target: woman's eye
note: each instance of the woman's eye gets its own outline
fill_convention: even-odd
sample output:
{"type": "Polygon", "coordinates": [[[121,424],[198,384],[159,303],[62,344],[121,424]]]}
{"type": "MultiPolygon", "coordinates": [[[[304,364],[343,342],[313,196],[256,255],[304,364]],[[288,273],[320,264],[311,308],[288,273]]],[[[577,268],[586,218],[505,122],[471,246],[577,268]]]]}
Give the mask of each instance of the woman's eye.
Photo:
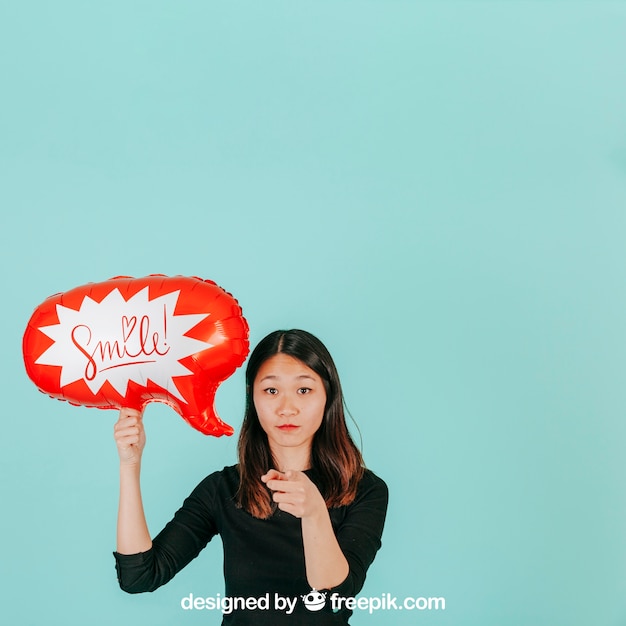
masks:
{"type": "Polygon", "coordinates": [[[271,395],[276,395],[278,392],[279,391],[275,388],[268,388],[264,391],[267,393],[271,395]]]}
{"type": "Polygon", "coordinates": [[[300,388],[298,391],[299,394],[303,395],[308,393],[312,390],[309,388],[300,388]]]}

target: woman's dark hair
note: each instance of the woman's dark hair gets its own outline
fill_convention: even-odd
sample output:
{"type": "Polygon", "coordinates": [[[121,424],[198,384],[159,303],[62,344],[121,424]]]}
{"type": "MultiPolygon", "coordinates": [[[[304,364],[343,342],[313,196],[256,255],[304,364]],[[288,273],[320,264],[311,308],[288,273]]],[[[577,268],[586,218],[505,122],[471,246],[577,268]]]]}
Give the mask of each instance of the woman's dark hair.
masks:
{"type": "Polygon", "coordinates": [[[238,505],[256,517],[264,519],[270,517],[274,509],[270,493],[259,478],[276,465],[271,452],[267,436],[260,424],[253,400],[253,385],[259,369],[266,360],[277,354],[284,354],[299,360],[319,375],[323,382],[326,394],[326,403],[322,423],[312,440],[311,467],[315,470],[320,482],[320,490],[328,508],[350,504],[355,498],[357,486],[364,472],[362,455],[350,436],[345,420],[343,397],[338,373],[330,354],[322,342],[313,335],[303,330],[276,330],[261,340],[250,356],[246,370],[246,406],[244,419],[238,443],[240,482],[237,498],[238,505]]]}

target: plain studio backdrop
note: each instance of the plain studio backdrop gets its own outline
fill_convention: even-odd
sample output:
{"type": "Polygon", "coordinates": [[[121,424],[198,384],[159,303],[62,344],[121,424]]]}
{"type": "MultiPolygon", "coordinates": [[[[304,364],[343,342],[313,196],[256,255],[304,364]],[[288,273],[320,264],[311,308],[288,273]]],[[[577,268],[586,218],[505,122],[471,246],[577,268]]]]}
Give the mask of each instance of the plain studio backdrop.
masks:
{"type": "MultiPolygon", "coordinates": [[[[193,275],[214,280],[238,299],[250,324],[252,344],[274,328],[304,327],[324,340],[337,361],[350,411],[360,428],[366,462],[390,487],[391,500],[383,543],[361,597],[445,598],[445,609],[355,610],[354,626],[426,624],[438,626],[622,626],[626,623],[626,361],[626,72],[626,4],[618,2],[229,1],[23,1],[0,5],[0,176],[3,358],[2,365],[0,616],[13,626],[103,626],[220,624],[219,611],[182,609],[183,597],[224,594],[219,538],[169,584],[151,595],[131,596],[119,591],[113,564],[119,464],[111,432],[117,413],[70,406],[39,394],[22,367],[21,338],[32,309],[50,294],[118,275],[193,275]]],[[[147,516],[153,535],[168,521],[187,494],[206,474],[232,463],[245,401],[242,369],[217,391],[217,408],[236,436],[218,439],[198,434],[165,405],[146,408],[147,448],[142,472],[147,516]]]]}

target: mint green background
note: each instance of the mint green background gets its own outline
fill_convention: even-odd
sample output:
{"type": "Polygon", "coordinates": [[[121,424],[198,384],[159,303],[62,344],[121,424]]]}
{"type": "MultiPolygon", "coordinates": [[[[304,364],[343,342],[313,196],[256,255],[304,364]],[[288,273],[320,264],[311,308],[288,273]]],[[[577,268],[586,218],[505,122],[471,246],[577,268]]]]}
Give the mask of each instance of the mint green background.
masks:
{"type": "MultiPolygon", "coordinates": [[[[111,433],[116,414],[72,407],[40,395],[23,373],[20,338],[34,306],[53,293],[116,275],[189,274],[213,279],[237,296],[250,323],[253,343],[277,327],[303,327],[321,336],[337,359],[351,412],[361,428],[367,464],[388,481],[392,499],[382,548],[361,595],[445,596],[446,612],[355,613],[354,625],[415,624],[466,626],[623,626],[626,622],[625,352],[626,302],[626,3],[616,2],[189,1],[27,1],[0,4],[0,177],[3,353],[2,376],[0,615],[3,623],[18,625],[108,626],[218,624],[218,613],[184,612],[178,606],[183,595],[214,595],[223,591],[219,541],[154,595],[129,596],[118,590],[113,565],[118,466],[111,433]]],[[[208,472],[234,462],[235,439],[212,439],[194,432],[166,406],[147,409],[148,445],[144,467],[145,500],[151,530],[156,533],[195,484],[208,472]]],[[[238,431],[243,409],[243,378],[239,371],[218,391],[218,410],[238,431]]]]}

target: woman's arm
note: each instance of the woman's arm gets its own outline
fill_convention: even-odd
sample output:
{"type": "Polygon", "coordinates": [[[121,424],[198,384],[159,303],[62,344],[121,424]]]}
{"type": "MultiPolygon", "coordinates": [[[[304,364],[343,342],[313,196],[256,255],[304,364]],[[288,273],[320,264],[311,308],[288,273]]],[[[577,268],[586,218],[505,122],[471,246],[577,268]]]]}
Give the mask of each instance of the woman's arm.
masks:
{"type": "Polygon", "coordinates": [[[301,519],[306,571],[308,583],[314,589],[328,589],[338,586],[347,578],[349,571],[349,564],[340,547],[334,532],[325,502],[318,489],[304,473],[293,471],[282,473],[275,470],[271,470],[261,478],[273,492],[273,498],[279,508],[301,519]]]}
{"type": "Polygon", "coordinates": [[[332,589],[343,596],[355,596],[362,588],[368,568],[380,547],[388,500],[388,491],[384,481],[367,471],[360,484],[354,502],[346,508],[346,513],[337,524],[335,531],[324,501],[317,487],[302,472],[287,472],[283,474],[273,469],[261,478],[274,493],[273,498],[280,508],[301,518],[305,555],[307,580],[312,587],[319,590],[332,589]]]}
{"type": "Polygon", "coordinates": [[[349,565],[337,541],[328,512],[324,502],[324,509],[318,513],[302,517],[302,531],[305,557],[307,580],[313,589],[329,589],[337,586],[345,580],[349,572],[349,565]]]}
{"type": "Polygon", "coordinates": [[[141,459],[146,440],[141,412],[123,408],[114,429],[116,442],[120,458],[120,493],[117,530],[117,549],[114,553],[120,586],[125,591],[132,593],[151,591],[166,583],[191,561],[218,531],[210,509],[219,483],[219,473],[212,475],[200,483],[167,525],[152,541],[145,518],[140,487],[140,473],[141,459]]]}
{"type": "Polygon", "coordinates": [[[117,552],[121,554],[134,554],[148,551],[152,546],[152,541],[148,530],[143,507],[140,484],[141,457],[146,441],[141,412],[132,409],[123,408],[114,429],[114,435],[120,459],[120,491],[117,528],[117,552]]]}

